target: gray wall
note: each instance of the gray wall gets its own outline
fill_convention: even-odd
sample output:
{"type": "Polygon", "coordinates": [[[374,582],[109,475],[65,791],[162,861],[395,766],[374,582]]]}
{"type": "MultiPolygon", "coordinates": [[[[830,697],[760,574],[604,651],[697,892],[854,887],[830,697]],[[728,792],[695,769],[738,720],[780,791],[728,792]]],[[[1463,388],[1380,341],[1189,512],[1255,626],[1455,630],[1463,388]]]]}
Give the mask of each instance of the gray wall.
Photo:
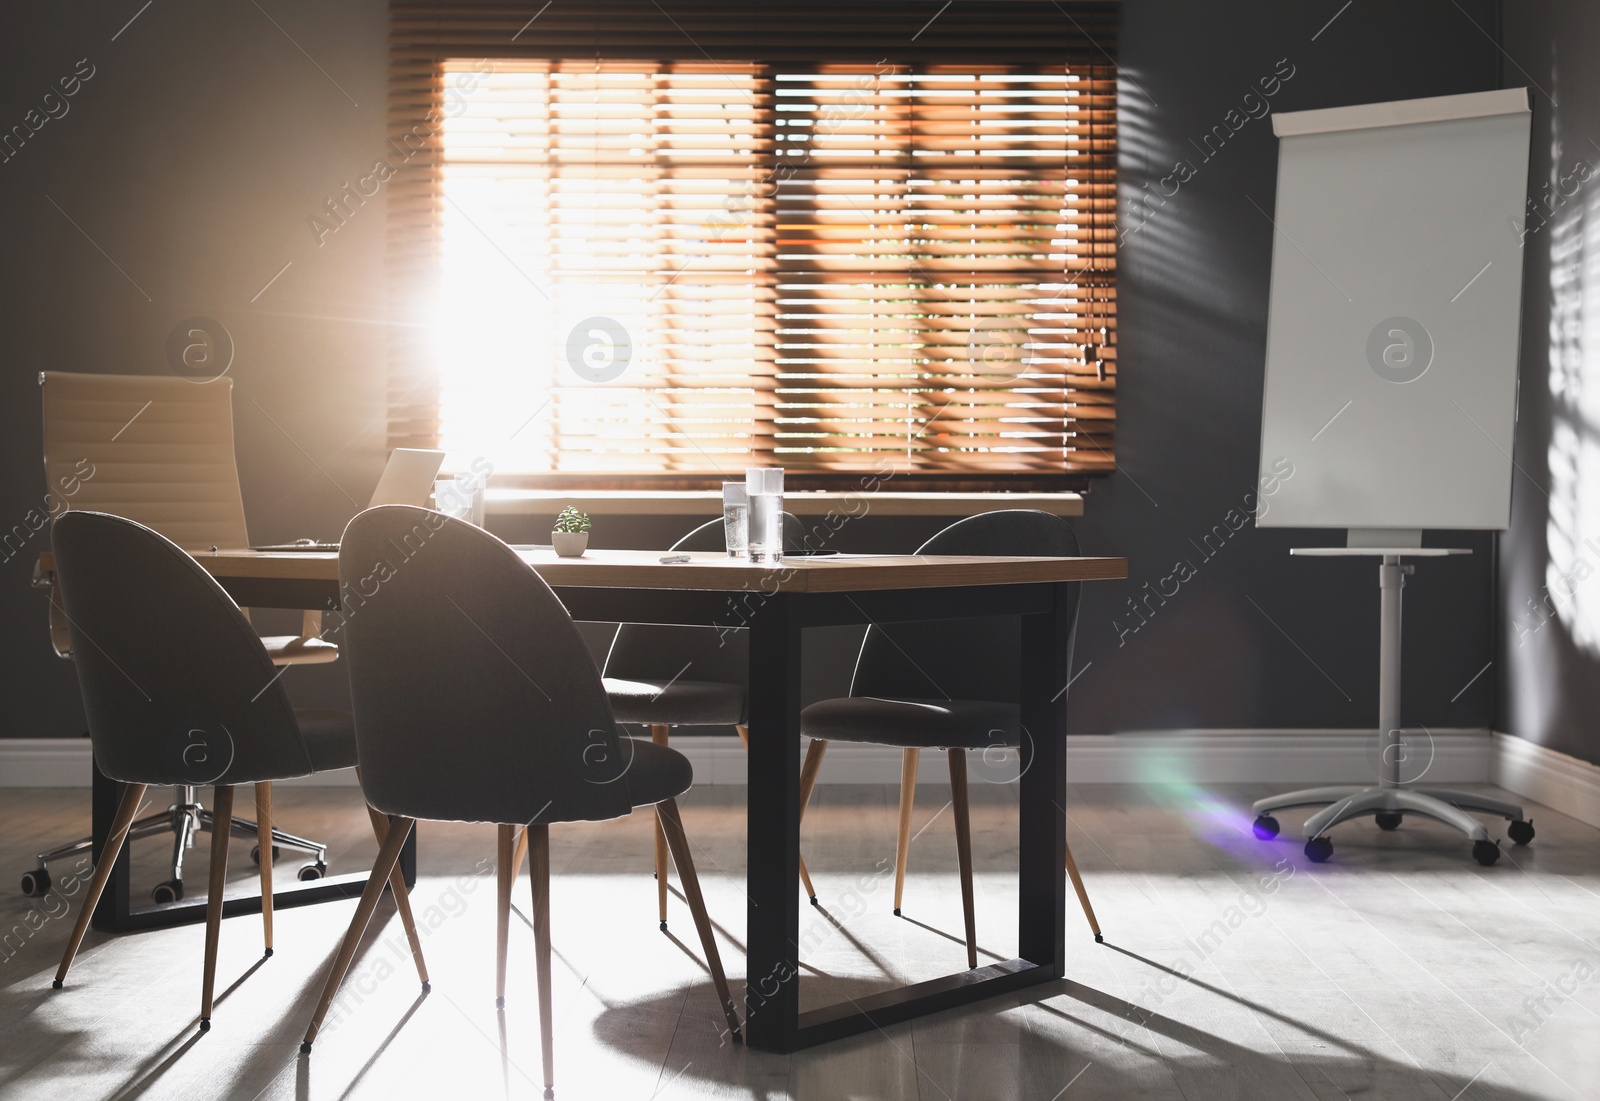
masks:
{"type": "MultiPolygon", "coordinates": [[[[385,5],[379,0],[335,4],[264,2],[281,30],[254,5],[163,0],[120,31],[140,6],[80,2],[6,7],[6,63],[0,70],[0,127],[16,125],[83,58],[95,67],[62,116],[48,122],[0,168],[0,248],[7,275],[0,311],[6,365],[0,376],[1,527],[8,530],[43,500],[37,371],[166,372],[166,335],[180,319],[202,314],[220,320],[235,336],[234,397],[238,453],[251,535],[262,540],[337,533],[355,500],[366,500],[381,466],[384,436],[384,330],[366,320],[384,316],[382,196],[370,202],[320,248],[306,223],[346,181],[367,170],[383,146],[385,5]],[[286,263],[291,265],[255,302],[250,301],[286,263]]],[[[73,673],[47,647],[43,597],[27,585],[34,551],[48,540],[41,532],[26,553],[0,563],[0,732],[12,736],[70,735],[83,730],[73,673]]],[[[339,699],[342,670],[293,670],[287,677],[309,699],[339,699]]]]}
{"type": "MultiPolygon", "coordinates": [[[[1248,119],[1244,97],[1285,58],[1294,71],[1267,102],[1275,112],[1494,88],[1497,52],[1478,25],[1493,32],[1492,4],[1412,1],[1350,5],[1327,26],[1340,4],[1130,3],[1125,6],[1120,55],[1126,76],[1119,104],[1125,245],[1119,257],[1119,473],[1095,492],[1080,530],[1086,549],[1130,557],[1129,585],[1087,587],[1080,626],[1080,661],[1093,660],[1073,689],[1073,729],[1091,732],[1179,727],[1354,727],[1375,724],[1378,593],[1372,561],[1290,560],[1290,546],[1342,542],[1342,533],[1241,529],[1208,558],[1197,545],[1255,490],[1272,232],[1276,150],[1269,117],[1248,119]],[[1117,630],[1140,624],[1124,602],[1147,583],[1157,589],[1183,559],[1195,572],[1134,634],[1117,630]],[[1220,124],[1239,129],[1207,153],[1194,144],[1220,124]],[[1163,206],[1142,196],[1177,188],[1163,206]],[[1173,169],[1181,159],[1194,168],[1186,183],[1173,169]]],[[[1404,719],[1430,726],[1487,726],[1492,682],[1487,675],[1450,702],[1491,656],[1491,539],[1451,536],[1476,550],[1472,558],[1422,564],[1406,589],[1404,719]]]]}
{"type": "Polygon", "coordinates": [[[1600,579],[1600,469],[1592,457],[1600,441],[1600,334],[1594,304],[1600,288],[1600,136],[1600,11],[1590,4],[1526,1],[1505,6],[1506,84],[1532,87],[1534,122],[1529,192],[1536,209],[1525,221],[1525,280],[1519,423],[1516,456],[1519,470],[1511,530],[1501,539],[1500,583],[1504,605],[1497,642],[1502,689],[1497,728],[1600,764],[1600,579]]]}
{"type": "MultiPolygon", "coordinates": [[[[253,537],[331,536],[371,487],[381,464],[384,373],[381,194],[319,247],[306,220],[378,155],[383,144],[384,6],[379,0],[264,2],[280,30],[254,6],[164,0],[110,42],[127,15],[84,2],[11,8],[5,38],[25,46],[0,74],[0,124],[16,121],[84,56],[96,66],[62,118],[48,122],[0,172],[0,238],[10,275],[0,314],[8,338],[0,394],[0,516],[9,527],[40,501],[37,370],[163,371],[165,335],[181,317],[215,316],[233,331],[239,458],[253,537]],[[288,261],[293,264],[254,304],[249,300],[288,261]],[[53,197],[94,243],[49,203],[53,197]]],[[[1294,71],[1264,103],[1277,111],[1495,87],[1497,51],[1470,19],[1494,33],[1489,0],[1351,6],[1318,34],[1339,4],[1127,2],[1122,40],[1123,224],[1119,457],[1124,471],[1096,487],[1079,530],[1086,552],[1128,555],[1130,582],[1089,586],[1080,625],[1072,729],[1087,733],[1171,727],[1332,727],[1371,724],[1376,711],[1376,590],[1370,564],[1290,561],[1288,546],[1333,539],[1332,534],[1241,531],[1221,535],[1254,487],[1271,227],[1251,201],[1271,211],[1276,157],[1269,122],[1246,97],[1286,59],[1294,71]],[[1124,602],[1162,583],[1183,559],[1196,571],[1141,624],[1124,602]],[[1231,134],[1205,151],[1192,144],[1220,124],[1231,134]],[[1194,168],[1186,181],[1172,175],[1180,158],[1194,168]]],[[[1407,721],[1443,726],[1488,725],[1492,676],[1451,700],[1493,653],[1492,541],[1473,537],[1474,558],[1423,567],[1408,590],[1407,721]]],[[[27,588],[30,553],[0,565],[0,733],[11,736],[70,735],[82,730],[70,669],[48,653],[42,597],[27,588]]],[[[867,517],[845,528],[836,545],[848,549],[910,549],[938,523],[867,517]]],[[[665,519],[607,524],[601,545],[662,545],[685,524],[665,519]]],[[[849,646],[813,646],[812,695],[838,688],[848,671],[849,646]]],[[[290,672],[291,689],[306,703],[339,699],[338,666],[290,672]]],[[[531,538],[543,525],[533,520],[501,526],[507,536],[531,538]]]]}

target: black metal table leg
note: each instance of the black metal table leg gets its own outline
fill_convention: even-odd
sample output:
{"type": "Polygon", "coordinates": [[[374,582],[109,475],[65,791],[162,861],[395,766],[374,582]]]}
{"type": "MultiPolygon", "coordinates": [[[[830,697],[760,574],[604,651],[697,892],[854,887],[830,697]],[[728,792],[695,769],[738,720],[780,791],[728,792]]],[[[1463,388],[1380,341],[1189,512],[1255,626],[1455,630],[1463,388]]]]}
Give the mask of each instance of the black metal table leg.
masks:
{"type": "Polygon", "coordinates": [[[767,597],[751,618],[749,648],[749,735],[747,848],[748,946],[745,1015],[745,1035],[750,1046],[764,1051],[787,1052],[796,1049],[799,1010],[798,907],[799,820],[798,815],[801,631],[794,606],[799,594],[777,594],[767,597]]]}
{"type": "MultiPolygon", "coordinates": [[[[133,907],[130,882],[130,846],[125,845],[115,864],[92,920],[93,929],[109,932],[124,932],[204,921],[206,900],[194,899],[169,904],[133,907]]],[[[366,885],[367,873],[353,873],[275,888],[273,908],[278,909],[359,896],[366,885]]],[[[98,862],[125,785],[107,778],[95,765],[93,772],[92,812],[93,858],[98,862]]],[[[261,913],[261,895],[254,893],[226,898],[223,909],[224,916],[261,913]]],[[[414,885],[416,877],[416,831],[412,833],[400,855],[407,886],[414,885]]]]}
{"type": "Polygon", "coordinates": [[[1048,612],[1021,616],[1022,692],[1021,720],[1024,731],[1019,798],[1018,917],[1018,949],[1020,957],[1048,970],[1052,979],[1064,974],[1066,893],[1065,868],[1065,712],[1071,645],[1060,613],[1072,603],[1065,586],[1055,586],[1053,605],[1048,612]]]}
{"type": "Polygon", "coordinates": [[[1056,980],[1064,974],[1066,891],[1065,862],[1065,692],[1071,655],[1065,615],[1072,607],[1068,586],[1035,586],[1027,593],[996,587],[964,593],[960,605],[945,591],[876,593],[841,602],[827,594],[790,593],[769,597],[750,620],[750,742],[748,804],[748,961],[745,1034],[752,1048],[788,1052],[1056,980]],[[928,618],[991,614],[1005,601],[1021,616],[1024,746],[1019,798],[1019,957],[809,1011],[799,1012],[798,816],[800,639],[802,627],[829,623],[928,618]]]}

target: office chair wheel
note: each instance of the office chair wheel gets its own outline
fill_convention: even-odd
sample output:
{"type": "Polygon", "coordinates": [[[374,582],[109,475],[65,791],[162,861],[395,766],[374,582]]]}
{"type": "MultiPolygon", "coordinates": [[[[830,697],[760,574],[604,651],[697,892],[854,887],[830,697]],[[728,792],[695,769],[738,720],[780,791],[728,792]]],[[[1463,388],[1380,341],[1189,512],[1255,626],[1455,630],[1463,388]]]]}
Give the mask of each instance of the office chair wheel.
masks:
{"type": "Polygon", "coordinates": [[[1320,836],[1308,840],[1304,849],[1306,857],[1316,863],[1324,863],[1330,859],[1333,851],[1333,847],[1330,839],[1324,836],[1320,836]]]}
{"type": "Polygon", "coordinates": [[[1512,842],[1517,845],[1526,845],[1534,839],[1535,831],[1531,820],[1514,820],[1508,824],[1507,835],[1512,842]]]}
{"type": "Polygon", "coordinates": [[[298,869],[297,878],[302,881],[314,881],[324,878],[327,873],[327,865],[319,861],[311,864],[304,865],[298,869]]]}
{"type": "MultiPolygon", "coordinates": [[[[24,873],[21,883],[21,889],[24,895],[30,897],[41,897],[47,894],[51,887],[52,881],[46,868],[39,868],[34,870],[24,873]]],[[[1531,825],[1528,830],[1530,839],[1532,835],[1531,825]]],[[[1512,835],[1515,840],[1516,835],[1514,831],[1512,835]]]]}
{"type": "MultiPolygon", "coordinates": [[[[250,857],[253,863],[260,865],[260,849],[258,845],[252,847],[250,857]]],[[[273,844],[271,847],[271,858],[274,864],[278,861],[281,855],[281,851],[279,845],[273,844]]]]}
{"type": "Polygon", "coordinates": [[[1261,840],[1270,840],[1279,835],[1280,826],[1276,818],[1270,815],[1263,814],[1258,816],[1253,823],[1253,831],[1256,837],[1261,840]]]}
{"type": "Polygon", "coordinates": [[[1376,813],[1375,820],[1378,827],[1385,831],[1393,831],[1398,829],[1402,823],[1403,815],[1396,811],[1381,811],[1376,813]]]}
{"type": "Polygon", "coordinates": [[[155,904],[168,904],[182,900],[185,895],[182,880],[169,880],[158,883],[151,893],[151,898],[155,904]]]}
{"type": "Polygon", "coordinates": [[[1498,860],[1500,853],[1499,847],[1495,842],[1488,840],[1478,840],[1473,843],[1473,857],[1480,865],[1491,866],[1498,860]]]}

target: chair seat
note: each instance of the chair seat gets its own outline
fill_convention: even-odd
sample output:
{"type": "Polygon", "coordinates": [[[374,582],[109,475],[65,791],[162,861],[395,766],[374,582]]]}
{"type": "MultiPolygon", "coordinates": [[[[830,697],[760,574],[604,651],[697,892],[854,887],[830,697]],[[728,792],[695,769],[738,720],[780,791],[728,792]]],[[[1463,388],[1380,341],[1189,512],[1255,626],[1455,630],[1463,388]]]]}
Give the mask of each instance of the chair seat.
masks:
{"type": "Polygon", "coordinates": [[[847,697],[821,701],[805,708],[801,715],[801,736],[832,741],[852,741],[912,748],[979,748],[1020,745],[1020,707],[1015,704],[962,700],[891,699],[870,697],[847,697]]]}
{"type": "Polygon", "coordinates": [[[684,680],[638,680],[607,677],[602,681],[617,723],[699,726],[735,725],[745,722],[746,690],[737,684],[684,680]]]}
{"type": "Polygon", "coordinates": [[[336,661],[339,656],[339,649],[337,644],[313,637],[303,637],[294,635],[262,636],[261,641],[275,666],[324,664],[336,661]]]}
{"type": "Polygon", "coordinates": [[[315,773],[351,767],[357,765],[357,750],[352,716],[349,712],[327,709],[295,709],[294,714],[315,773]]]}
{"type": "Polygon", "coordinates": [[[626,763],[624,777],[630,799],[635,807],[650,806],[681,795],[692,786],[693,770],[687,757],[670,747],[658,745],[645,739],[623,737],[619,747],[626,763]]]}

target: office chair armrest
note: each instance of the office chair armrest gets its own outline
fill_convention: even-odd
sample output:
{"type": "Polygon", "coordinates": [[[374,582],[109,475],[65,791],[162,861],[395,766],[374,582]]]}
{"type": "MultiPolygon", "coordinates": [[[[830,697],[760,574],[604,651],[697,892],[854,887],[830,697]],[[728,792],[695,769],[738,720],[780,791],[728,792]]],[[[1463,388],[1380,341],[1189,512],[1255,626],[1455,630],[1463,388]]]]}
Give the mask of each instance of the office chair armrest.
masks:
{"type": "Polygon", "coordinates": [[[56,654],[63,659],[71,659],[71,644],[68,621],[59,599],[59,592],[54,571],[43,571],[37,561],[34,566],[31,582],[33,587],[46,590],[49,598],[48,624],[51,643],[56,654]]]}

